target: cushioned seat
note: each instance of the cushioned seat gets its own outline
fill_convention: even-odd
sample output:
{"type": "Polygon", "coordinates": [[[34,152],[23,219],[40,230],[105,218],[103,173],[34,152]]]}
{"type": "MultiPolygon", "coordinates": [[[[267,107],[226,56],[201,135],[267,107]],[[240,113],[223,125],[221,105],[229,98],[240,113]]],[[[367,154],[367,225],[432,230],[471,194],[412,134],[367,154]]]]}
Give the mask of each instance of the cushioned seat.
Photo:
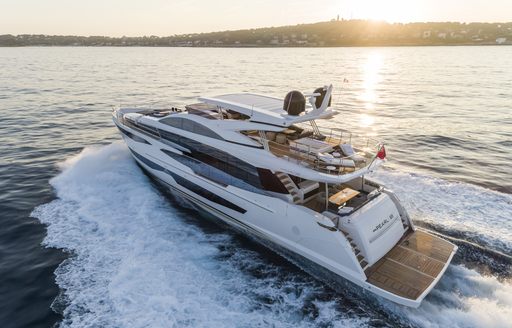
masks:
{"type": "Polygon", "coordinates": [[[337,158],[332,155],[328,153],[318,153],[317,155],[318,159],[327,164],[345,167],[355,168],[355,162],[351,159],[349,159],[337,158]]]}
{"type": "Polygon", "coordinates": [[[276,135],[276,132],[274,132],[268,131],[270,132],[266,132],[266,136],[269,141],[275,141],[277,133],[276,135]]]}
{"type": "Polygon", "coordinates": [[[345,157],[349,157],[354,161],[358,162],[365,161],[365,157],[362,156],[356,153],[353,148],[350,144],[342,144],[341,143],[340,148],[342,152],[345,157]]]}
{"type": "Polygon", "coordinates": [[[283,133],[278,133],[276,136],[276,140],[275,138],[276,143],[281,144],[286,144],[286,135],[282,134],[283,133]]]}

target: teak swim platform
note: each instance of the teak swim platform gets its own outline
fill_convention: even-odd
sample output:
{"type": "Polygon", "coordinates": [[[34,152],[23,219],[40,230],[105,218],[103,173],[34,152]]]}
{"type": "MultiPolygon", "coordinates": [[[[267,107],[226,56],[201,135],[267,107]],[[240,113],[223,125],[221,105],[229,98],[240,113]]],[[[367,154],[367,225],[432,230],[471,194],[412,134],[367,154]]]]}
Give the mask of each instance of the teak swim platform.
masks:
{"type": "Polygon", "coordinates": [[[417,229],[416,231],[410,233],[381,259],[366,271],[369,283],[399,295],[413,300],[419,297],[442,273],[446,263],[450,261],[455,246],[445,240],[417,229]]]}

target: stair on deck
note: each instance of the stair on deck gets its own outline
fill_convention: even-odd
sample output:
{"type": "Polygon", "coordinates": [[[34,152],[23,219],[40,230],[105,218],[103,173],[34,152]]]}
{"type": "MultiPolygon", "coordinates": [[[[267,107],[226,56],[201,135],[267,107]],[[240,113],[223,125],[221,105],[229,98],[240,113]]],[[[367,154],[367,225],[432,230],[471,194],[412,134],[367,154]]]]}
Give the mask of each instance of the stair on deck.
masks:
{"type": "Polygon", "coordinates": [[[294,203],[296,204],[300,203],[301,199],[299,195],[297,186],[289,176],[288,174],[280,172],[276,172],[276,175],[283,184],[288,191],[292,197],[294,203]]]}
{"type": "Polygon", "coordinates": [[[369,267],[368,263],[363,255],[353,240],[349,233],[345,231],[340,229],[345,236],[349,242],[353,250],[353,251],[357,258],[359,263],[363,270],[363,271],[369,268],[369,267]]]}

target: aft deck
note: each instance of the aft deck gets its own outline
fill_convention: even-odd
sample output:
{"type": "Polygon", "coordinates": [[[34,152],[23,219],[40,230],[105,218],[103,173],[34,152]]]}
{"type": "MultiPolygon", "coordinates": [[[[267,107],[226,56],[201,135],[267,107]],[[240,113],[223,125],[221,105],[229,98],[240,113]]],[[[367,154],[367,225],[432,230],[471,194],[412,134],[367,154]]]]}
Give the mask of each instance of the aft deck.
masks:
{"type": "Polygon", "coordinates": [[[456,246],[445,240],[420,230],[412,232],[403,239],[380,260],[366,270],[367,280],[371,284],[402,297],[415,300],[423,294],[442,272],[445,266],[450,260],[453,252],[456,246]]]}

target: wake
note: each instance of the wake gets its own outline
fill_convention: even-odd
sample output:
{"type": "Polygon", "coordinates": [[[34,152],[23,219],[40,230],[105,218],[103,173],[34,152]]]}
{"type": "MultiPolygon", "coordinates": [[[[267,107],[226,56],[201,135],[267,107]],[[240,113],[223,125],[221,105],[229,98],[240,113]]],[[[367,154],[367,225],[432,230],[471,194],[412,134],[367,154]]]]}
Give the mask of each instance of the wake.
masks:
{"type": "MultiPolygon", "coordinates": [[[[59,198],[35,209],[32,215],[49,227],[44,246],[59,248],[71,253],[69,259],[63,262],[56,271],[56,281],[64,292],[55,305],[62,304],[63,326],[76,327],[184,327],[256,327],[260,326],[299,327],[317,326],[330,327],[389,326],[393,325],[435,327],[441,326],[462,327],[506,326],[512,316],[512,285],[506,279],[498,280],[492,275],[483,275],[460,264],[451,266],[439,284],[418,310],[411,310],[380,299],[375,309],[375,301],[352,290],[343,295],[335,293],[320,283],[266,251],[240,240],[237,235],[206,223],[198,213],[179,206],[162,195],[136,165],[124,144],[115,143],[104,147],[84,149],[81,153],[61,164],[62,173],[50,181],[59,198]]],[[[488,220],[478,217],[473,221],[465,215],[478,213],[477,207],[449,206],[453,201],[465,202],[474,191],[473,186],[463,185],[466,194],[448,193],[450,198],[439,205],[438,188],[450,191],[450,187],[440,180],[408,176],[398,172],[384,172],[376,176],[398,191],[414,218],[419,215],[422,221],[439,224],[450,229],[469,231],[503,219],[498,209],[489,214],[488,220]],[[419,201],[417,189],[423,190],[419,201]]],[[[505,232],[511,228],[504,222],[502,226],[477,236],[492,248],[499,236],[506,251],[511,245],[510,237],[505,232]]],[[[506,198],[506,195],[478,189],[483,204],[506,198]]],[[[507,210],[507,204],[501,204],[501,210],[507,210]]]]}

